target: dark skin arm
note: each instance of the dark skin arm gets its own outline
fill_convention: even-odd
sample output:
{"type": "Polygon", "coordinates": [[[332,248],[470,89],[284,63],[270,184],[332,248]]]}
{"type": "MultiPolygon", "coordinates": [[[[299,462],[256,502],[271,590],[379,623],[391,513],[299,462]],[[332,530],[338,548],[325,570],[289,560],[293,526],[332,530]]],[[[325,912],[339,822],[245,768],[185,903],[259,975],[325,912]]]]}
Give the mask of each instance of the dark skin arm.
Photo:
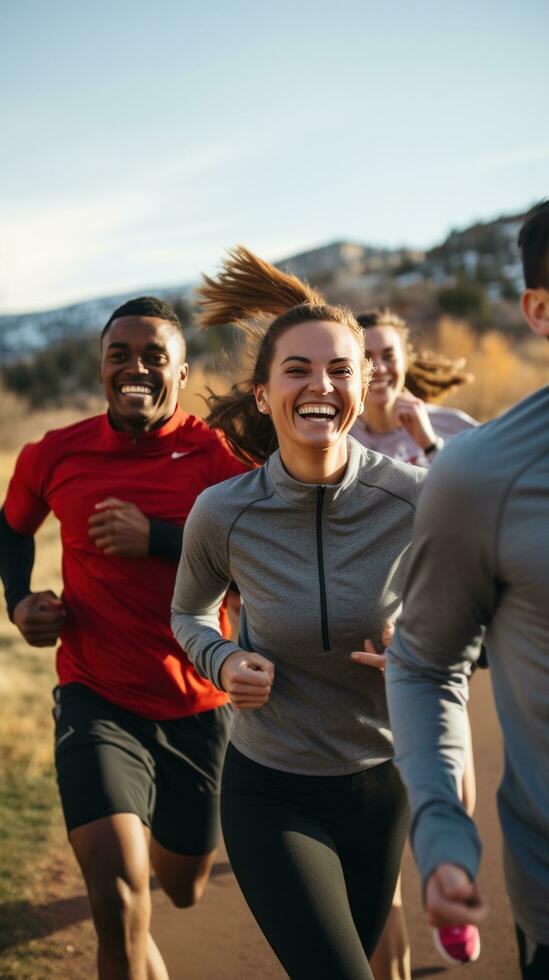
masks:
{"type": "Polygon", "coordinates": [[[89,520],[89,533],[96,546],[107,554],[125,558],[160,557],[177,564],[180,556],[183,528],[174,523],[156,518],[149,518],[141,512],[135,504],[110,497],[95,505],[96,512],[89,520]]]}
{"type": "MultiPolygon", "coordinates": [[[[107,554],[131,558],[148,556],[149,552],[150,521],[134,504],[118,500],[117,498],[108,498],[96,505],[96,513],[89,519],[89,530],[90,536],[96,545],[107,554]]],[[[13,621],[27,642],[32,646],[45,647],[55,645],[65,624],[67,613],[62,600],[50,590],[40,592],[30,593],[15,605],[12,615],[13,621]]]]}
{"type": "Polygon", "coordinates": [[[26,641],[32,646],[41,647],[46,647],[55,645],[66,620],[67,613],[62,600],[50,590],[31,593],[19,601],[14,608],[12,616],[13,621],[26,641]]]}
{"type": "Polygon", "coordinates": [[[139,509],[135,504],[122,501],[113,497],[109,497],[95,505],[96,513],[89,518],[89,534],[95,545],[107,555],[130,558],[146,557],[149,553],[150,521],[139,509]]]}
{"type": "Polygon", "coordinates": [[[5,588],[8,613],[23,637],[31,646],[46,647],[55,645],[66,619],[66,610],[61,599],[51,590],[32,592],[30,587],[35,551],[33,535],[15,531],[8,522],[3,509],[0,513],[0,572],[5,588]]]}

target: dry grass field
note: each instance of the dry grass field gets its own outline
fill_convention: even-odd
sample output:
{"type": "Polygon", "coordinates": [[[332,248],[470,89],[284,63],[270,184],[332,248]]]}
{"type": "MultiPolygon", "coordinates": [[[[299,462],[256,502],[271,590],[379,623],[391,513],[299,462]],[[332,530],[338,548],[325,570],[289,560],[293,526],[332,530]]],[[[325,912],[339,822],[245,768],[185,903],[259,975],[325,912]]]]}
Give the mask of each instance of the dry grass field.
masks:
{"type": "MultiPolygon", "coordinates": [[[[43,972],[35,972],[33,965],[37,959],[36,970],[42,971],[40,944],[27,943],[29,910],[28,897],[34,869],[47,847],[54,828],[56,794],[52,769],[51,690],[55,682],[54,650],[28,647],[2,611],[0,619],[0,693],[2,704],[0,716],[0,890],[2,897],[0,908],[0,977],[49,976],[43,972]]],[[[38,532],[37,557],[33,582],[33,587],[60,589],[58,527],[51,517],[38,532]]],[[[0,456],[0,480],[3,490],[13,466],[14,454],[2,452],[0,456]]]]}
{"type": "MultiPolygon", "coordinates": [[[[0,614],[0,694],[3,702],[0,714],[0,960],[0,977],[16,980],[43,980],[60,976],[50,948],[35,927],[36,882],[51,879],[53,862],[58,861],[63,834],[52,767],[51,690],[55,682],[54,650],[28,648],[2,610],[0,614]]],[[[501,334],[490,333],[478,338],[467,325],[445,319],[439,325],[437,346],[451,357],[465,357],[477,381],[445,403],[462,408],[483,421],[500,413],[520,398],[546,383],[549,365],[549,345],[529,340],[514,348],[501,334]]],[[[38,439],[48,429],[64,425],[103,409],[99,402],[84,409],[65,408],[29,416],[21,402],[6,393],[0,393],[0,488],[3,496],[18,450],[25,442],[38,439]]],[[[37,534],[37,557],[32,584],[34,589],[49,588],[60,590],[60,555],[58,526],[50,516],[37,534]]],[[[184,410],[203,415],[204,403],[199,394],[207,383],[218,391],[227,389],[227,379],[207,374],[199,367],[192,372],[190,382],[181,399],[184,410]]]]}
{"type": "Polygon", "coordinates": [[[520,343],[514,342],[504,334],[494,331],[478,335],[466,323],[443,317],[439,323],[436,338],[436,348],[451,358],[463,358],[476,380],[452,395],[444,404],[460,408],[479,420],[484,422],[499,415],[522,398],[548,383],[549,371],[549,344],[533,337],[525,327],[524,339],[520,343]]]}

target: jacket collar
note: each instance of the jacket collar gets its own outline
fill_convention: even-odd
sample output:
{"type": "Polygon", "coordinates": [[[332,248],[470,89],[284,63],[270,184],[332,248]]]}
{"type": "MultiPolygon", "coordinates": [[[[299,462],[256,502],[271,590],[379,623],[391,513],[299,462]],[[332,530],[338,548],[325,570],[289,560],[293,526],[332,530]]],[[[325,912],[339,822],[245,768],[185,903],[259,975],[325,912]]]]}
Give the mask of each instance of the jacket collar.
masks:
{"type": "Polygon", "coordinates": [[[137,434],[116,430],[112,425],[108,412],[101,417],[101,427],[104,444],[109,449],[128,449],[138,446],[143,450],[158,448],[161,442],[174,434],[184,423],[187,417],[178,404],[173,416],[161,427],[153,430],[137,434]]]}
{"type": "Polygon", "coordinates": [[[268,480],[277,494],[289,504],[294,507],[301,509],[310,509],[314,507],[317,499],[319,486],[324,486],[323,503],[327,508],[340,504],[346,495],[354,490],[363,461],[363,449],[355,439],[347,436],[348,461],[346,470],[341,481],[336,484],[323,485],[304,483],[293,478],[285,468],[278,449],[271,455],[265,465],[268,480]]]}

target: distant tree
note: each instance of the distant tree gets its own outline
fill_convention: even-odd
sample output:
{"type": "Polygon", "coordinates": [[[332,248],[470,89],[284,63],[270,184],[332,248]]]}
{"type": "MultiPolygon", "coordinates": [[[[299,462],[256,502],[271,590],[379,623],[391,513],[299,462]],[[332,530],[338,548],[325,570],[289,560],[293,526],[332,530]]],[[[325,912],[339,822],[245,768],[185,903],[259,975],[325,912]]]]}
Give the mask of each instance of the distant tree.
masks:
{"type": "Polygon", "coordinates": [[[483,286],[479,283],[460,277],[454,286],[443,288],[437,292],[437,301],[441,312],[464,319],[470,319],[479,325],[483,325],[490,321],[490,305],[483,286]]]}
{"type": "Polygon", "coordinates": [[[6,388],[23,397],[34,408],[50,404],[59,404],[81,396],[99,393],[101,389],[99,378],[99,351],[97,337],[86,335],[82,337],[70,337],[20,361],[3,366],[1,377],[6,388]]]}

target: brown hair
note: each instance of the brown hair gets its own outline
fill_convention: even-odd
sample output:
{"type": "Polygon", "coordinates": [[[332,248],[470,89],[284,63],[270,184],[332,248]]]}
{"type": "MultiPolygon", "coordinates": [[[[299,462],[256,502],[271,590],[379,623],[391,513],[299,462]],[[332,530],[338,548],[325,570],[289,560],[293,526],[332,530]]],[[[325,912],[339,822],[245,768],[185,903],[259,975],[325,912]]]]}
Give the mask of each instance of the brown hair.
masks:
{"type": "Polygon", "coordinates": [[[412,394],[426,402],[438,402],[453,390],[473,380],[473,376],[464,370],[465,364],[464,360],[453,360],[437,352],[430,350],[417,351],[410,338],[410,332],[404,320],[386,307],[373,309],[357,316],[357,322],[365,330],[371,327],[391,327],[399,333],[407,363],[405,382],[406,387],[412,394]]]}
{"type": "Polygon", "coordinates": [[[518,236],[518,245],[521,255],[525,284],[526,288],[538,288],[549,289],[549,199],[545,199],[536,204],[526,215],[518,236]]]}
{"type": "Polygon", "coordinates": [[[249,362],[248,379],[234,384],[228,394],[218,396],[209,390],[207,401],[209,412],[206,422],[222,430],[235,454],[246,462],[264,462],[278,446],[276,433],[270,417],[258,412],[253,389],[254,385],[267,383],[276,342],[285,331],[303,322],[330,321],[352,331],[360,350],[363,383],[367,384],[371,374],[371,366],[364,356],[364,334],[351,311],[347,307],[327,305],[324,295],[295,276],[283,272],[257,256],[243,246],[237,246],[229,253],[217,278],[203,277],[203,284],[198,290],[199,324],[203,327],[232,323],[241,330],[245,343],[245,353],[249,362]]]}

